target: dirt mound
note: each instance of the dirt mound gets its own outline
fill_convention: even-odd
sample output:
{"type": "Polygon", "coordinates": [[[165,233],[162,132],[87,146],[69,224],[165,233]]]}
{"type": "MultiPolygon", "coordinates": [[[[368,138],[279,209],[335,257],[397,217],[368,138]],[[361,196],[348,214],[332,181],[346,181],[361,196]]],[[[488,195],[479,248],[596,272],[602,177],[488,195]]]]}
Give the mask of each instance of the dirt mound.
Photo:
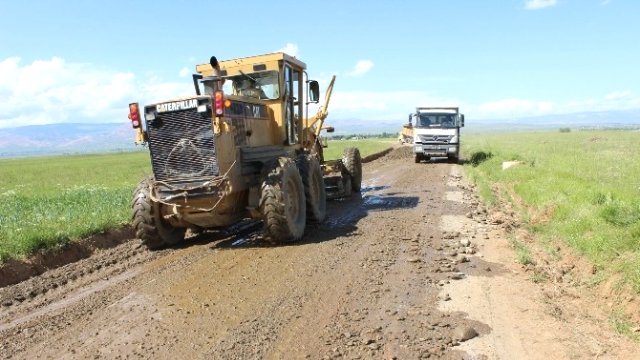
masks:
{"type": "Polygon", "coordinates": [[[366,163],[371,162],[385,156],[394,150],[392,147],[391,147],[382,151],[366,156],[362,159],[362,163],[366,163]]]}
{"type": "Polygon", "coordinates": [[[407,159],[413,158],[414,154],[413,155],[412,147],[408,146],[402,146],[400,147],[395,148],[383,158],[386,160],[407,159]]]}

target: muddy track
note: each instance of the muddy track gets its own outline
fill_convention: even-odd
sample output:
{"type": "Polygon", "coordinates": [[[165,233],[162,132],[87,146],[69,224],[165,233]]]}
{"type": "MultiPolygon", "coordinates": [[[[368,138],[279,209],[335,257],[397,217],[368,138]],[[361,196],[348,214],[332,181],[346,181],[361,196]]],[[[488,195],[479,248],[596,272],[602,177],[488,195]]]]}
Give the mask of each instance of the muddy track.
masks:
{"type": "MultiPolygon", "coordinates": [[[[265,246],[255,223],[245,223],[228,232],[201,234],[172,249],[150,252],[135,239],[110,248],[97,250],[88,258],[51,270],[15,285],[0,288],[0,358],[195,358],[218,359],[241,358],[295,359],[344,358],[405,359],[428,358],[521,358],[583,358],[633,355],[634,345],[613,335],[591,347],[578,343],[592,338],[566,334],[572,323],[559,324],[547,316],[544,303],[533,301],[521,322],[513,312],[513,302],[538,297],[535,286],[514,274],[512,259],[487,254],[489,250],[504,255],[506,250],[497,245],[505,243],[503,228],[489,221],[490,215],[480,204],[457,164],[439,163],[414,164],[406,147],[364,165],[363,190],[359,196],[329,203],[327,221],[308,229],[304,241],[286,246],[265,246]],[[545,334],[532,340],[526,331],[545,334]]],[[[586,325],[584,332],[597,331],[597,325],[586,325]]]]}

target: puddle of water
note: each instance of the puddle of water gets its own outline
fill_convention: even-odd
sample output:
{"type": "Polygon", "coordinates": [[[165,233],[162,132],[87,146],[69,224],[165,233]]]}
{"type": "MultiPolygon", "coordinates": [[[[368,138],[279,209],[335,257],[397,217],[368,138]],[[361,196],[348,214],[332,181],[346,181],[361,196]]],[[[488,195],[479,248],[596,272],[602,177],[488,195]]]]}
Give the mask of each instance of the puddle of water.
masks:
{"type": "Polygon", "coordinates": [[[363,205],[366,207],[374,205],[383,205],[387,203],[383,198],[378,196],[373,195],[369,195],[364,198],[364,200],[363,205]]]}
{"type": "Polygon", "coordinates": [[[411,208],[416,207],[419,201],[419,198],[414,196],[390,196],[387,194],[381,194],[379,195],[368,195],[364,197],[362,203],[361,207],[367,211],[388,210],[407,208],[411,208]]]}
{"type": "Polygon", "coordinates": [[[365,193],[374,191],[378,191],[387,189],[390,187],[387,185],[375,185],[372,183],[368,183],[370,184],[362,184],[360,193],[365,193]]]}
{"type": "Polygon", "coordinates": [[[247,231],[252,231],[257,229],[261,225],[261,221],[252,219],[245,219],[224,229],[223,228],[223,233],[228,236],[233,235],[247,231]]]}
{"type": "Polygon", "coordinates": [[[241,238],[232,242],[231,246],[241,246],[249,242],[249,240],[245,238],[241,238]]]}

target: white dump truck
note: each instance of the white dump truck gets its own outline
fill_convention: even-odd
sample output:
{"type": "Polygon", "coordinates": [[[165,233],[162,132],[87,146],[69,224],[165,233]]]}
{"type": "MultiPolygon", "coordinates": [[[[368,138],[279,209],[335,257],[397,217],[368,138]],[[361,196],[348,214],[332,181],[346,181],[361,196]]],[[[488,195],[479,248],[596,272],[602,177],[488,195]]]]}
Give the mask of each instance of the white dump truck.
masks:
{"type": "Polygon", "coordinates": [[[433,157],[445,157],[453,162],[457,162],[459,158],[460,144],[460,128],[464,126],[464,115],[459,113],[459,107],[417,107],[416,112],[409,115],[409,122],[408,126],[412,128],[413,135],[412,144],[416,164],[423,160],[429,160],[433,157]]]}

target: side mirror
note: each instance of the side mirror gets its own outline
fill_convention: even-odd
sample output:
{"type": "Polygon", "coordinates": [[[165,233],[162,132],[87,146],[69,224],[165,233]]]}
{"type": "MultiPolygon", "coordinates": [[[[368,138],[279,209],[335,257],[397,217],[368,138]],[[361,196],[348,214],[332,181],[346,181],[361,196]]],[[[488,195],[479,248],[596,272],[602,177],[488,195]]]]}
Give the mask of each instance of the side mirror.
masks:
{"type": "Polygon", "coordinates": [[[195,89],[196,93],[198,96],[201,95],[201,91],[199,85],[199,80],[203,79],[203,76],[200,74],[192,74],[193,82],[195,89]]]}
{"type": "Polygon", "coordinates": [[[318,103],[319,101],[319,84],[316,80],[313,80],[309,81],[309,102],[312,103],[318,103]]]}
{"type": "Polygon", "coordinates": [[[325,129],[327,133],[333,133],[335,130],[335,128],[330,126],[331,127],[327,127],[323,128],[324,131],[325,129]]]}
{"type": "Polygon", "coordinates": [[[408,119],[408,126],[411,127],[412,127],[412,124],[413,114],[409,114],[408,119]]]}
{"type": "Polygon", "coordinates": [[[465,119],[464,114],[461,114],[460,117],[460,127],[464,127],[465,119]]]}

